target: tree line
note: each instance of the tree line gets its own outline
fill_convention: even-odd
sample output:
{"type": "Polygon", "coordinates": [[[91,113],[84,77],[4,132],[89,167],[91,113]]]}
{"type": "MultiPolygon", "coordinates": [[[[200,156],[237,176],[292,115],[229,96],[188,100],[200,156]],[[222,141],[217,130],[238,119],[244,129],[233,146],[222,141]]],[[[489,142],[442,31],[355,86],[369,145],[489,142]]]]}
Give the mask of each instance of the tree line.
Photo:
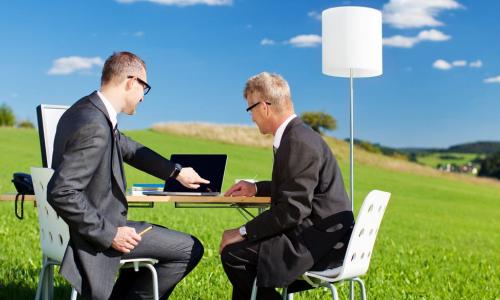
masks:
{"type": "Polygon", "coordinates": [[[34,126],[32,122],[28,120],[21,120],[17,121],[14,113],[12,109],[7,104],[3,103],[0,107],[0,126],[7,127],[12,127],[16,126],[20,128],[34,128],[34,126]]]}

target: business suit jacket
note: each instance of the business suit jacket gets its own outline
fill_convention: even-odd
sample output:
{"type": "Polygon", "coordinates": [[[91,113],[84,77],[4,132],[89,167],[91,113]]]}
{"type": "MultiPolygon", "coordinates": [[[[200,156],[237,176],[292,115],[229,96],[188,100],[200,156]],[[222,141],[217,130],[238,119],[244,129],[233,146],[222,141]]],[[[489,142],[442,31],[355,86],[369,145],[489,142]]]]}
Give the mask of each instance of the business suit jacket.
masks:
{"type": "Polygon", "coordinates": [[[167,178],[175,168],[170,162],[158,154],[118,132],[114,132],[106,109],[96,92],[77,101],[63,114],[58,124],[54,144],[52,167],[55,172],[48,185],[48,201],[69,226],[70,238],[63,260],[60,272],[85,299],[108,299],[113,287],[116,273],[118,269],[121,253],[111,248],[112,241],[117,231],[117,227],[126,225],[128,208],[125,194],[126,184],[123,168],[123,161],[141,170],[163,179],[167,178]]]}
{"type": "Polygon", "coordinates": [[[278,287],[287,286],[305,272],[313,268],[317,263],[326,258],[333,261],[326,263],[336,263],[343,258],[354,222],[350,201],[346,193],[338,164],[330,149],[321,136],[308,127],[298,118],[294,118],[286,127],[279,147],[273,160],[272,181],[257,182],[257,196],[271,196],[271,207],[246,224],[247,238],[251,241],[260,241],[257,271],[257,285],[267,287],[278,287]]]}

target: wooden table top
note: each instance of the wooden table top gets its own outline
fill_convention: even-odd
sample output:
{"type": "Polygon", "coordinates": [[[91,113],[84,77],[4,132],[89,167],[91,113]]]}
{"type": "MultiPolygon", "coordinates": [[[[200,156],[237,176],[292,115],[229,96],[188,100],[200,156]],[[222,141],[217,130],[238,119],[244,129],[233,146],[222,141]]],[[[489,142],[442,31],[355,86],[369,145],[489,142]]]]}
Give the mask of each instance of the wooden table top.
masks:
{"type": "MultiPolygon", "coordinates": [[[[213,196],[142,196],[134,196],[130,195],[126,197],[128,202],[140,202],[149,203],[153,202],[178,203],[224,203],[253,204],[270,204],[270,197],[235,197],[213,196]]],[[[15,200],[16,194],[0,194],[0,201],[11,201],[15,200]]],[[[35,201],[35,196],[33,195],[25,195],[25,201],[35,201]]]]}

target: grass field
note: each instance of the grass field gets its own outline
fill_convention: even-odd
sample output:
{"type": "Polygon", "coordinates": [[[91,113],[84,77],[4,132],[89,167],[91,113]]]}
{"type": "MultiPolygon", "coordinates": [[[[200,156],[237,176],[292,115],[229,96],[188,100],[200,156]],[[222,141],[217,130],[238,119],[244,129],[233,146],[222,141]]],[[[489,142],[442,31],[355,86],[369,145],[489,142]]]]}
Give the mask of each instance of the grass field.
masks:
{"type": "Polygon", "coordinates": [[[437,153],[420,154],[416,157],[418,162],[426,165],[435,168],[440,164],[449,164],[464,165],[472,161],[478,157],[483,157],[483,155],[468,153],[451,153],[447,152],[445,153],[441,153],[435,152],[437,153]]]}
{"type": "MultiPolygon", "coordinates": [[[[392,192],[392,197],[382,224],[368,274],[364,277],[370,299],[500,299],[500,184],[449,176],[426,175],[421,172],[384,168],[375,163],[369,163],[360,153],[356,168],[356,209],[360,205],[364,196],[373,188],[392,192]]],[[[175,290],[171,299],[230,299],[230,286],[220,265],[217,251],[222,231],[226,228],[240,226],[244,219],[233,209],[180,209],[168,204],[161,204],[152,209],[136,208],[130,210],[130,218],[151,221],[198,236],[205,246],[205,254],[200,264],[175,290]]],[[[34,297],[41,261],[36,210],[29,202],[25,208],[25,219],[21,222],[14,217],[12,202],[0,202],[0,299],[30,299],[34,297]]],[[[127,133],[132,137],[167,156],[171,153],[227,153],[229,157],[227,175],[224,186],[228,187],[235,178],[249,178],[265,179],[270,177],[272,158],[271,150],[263,148],[229,144],[143,130],[127,133]]],[[[18,171],[28,172],[30,166],[40,166],[39,142],[36,131],[0,128],[0,163],[2,167],[0,174],[0,193],[14,191],[10,180],[13,172],[18,171]]],[[[128,184],[136,182],[161,182],[156,179],[127,167],[126,171],[128,184]]],[[[56,299],[68,299],[70,290],[68,285],[59,275],[56,279],[56,299]]],[[[295,299],[329,299],[326,291],[316,290],[297,295],[295,299]]],[[[348,181],[347,161],[342,158],[341,163],[345,181],[348,181]]],[[[341,297],[346,300],[347,284],[340,287],[341,297]]]]}

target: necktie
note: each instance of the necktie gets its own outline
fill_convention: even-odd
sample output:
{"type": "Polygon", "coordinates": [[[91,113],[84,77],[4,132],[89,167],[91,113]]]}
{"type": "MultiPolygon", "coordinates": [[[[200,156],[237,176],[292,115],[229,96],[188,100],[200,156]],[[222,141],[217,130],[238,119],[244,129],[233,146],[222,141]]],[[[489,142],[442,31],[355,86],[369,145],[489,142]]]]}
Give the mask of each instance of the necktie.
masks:
{"type": "Polygon", "coordinates": [[[117,123],[113,129],[113,135],[115,140],[118,140],[119,136],[119,132],[117,128],[117,123]]]}
{"type": "Polygon", "coordinates": [[[278,149],[279,148],[277,148],[273,146],[273,155],[275,156],[278,149]]]}

